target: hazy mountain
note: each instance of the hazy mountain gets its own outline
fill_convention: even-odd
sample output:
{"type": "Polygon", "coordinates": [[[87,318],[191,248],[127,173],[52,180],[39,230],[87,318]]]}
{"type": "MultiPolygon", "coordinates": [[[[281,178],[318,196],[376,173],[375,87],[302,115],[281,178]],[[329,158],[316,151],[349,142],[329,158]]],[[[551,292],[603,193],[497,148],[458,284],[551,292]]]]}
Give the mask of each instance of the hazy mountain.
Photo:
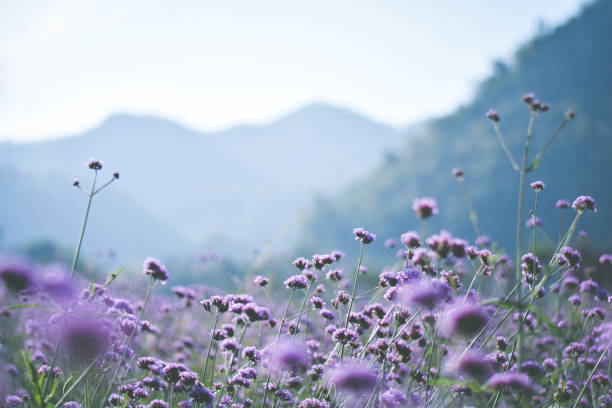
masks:
{"type": "MultiPolygon", "coordinates": [[[[346,190],[327,199],[321,199],[308,216],[299,237],[298,248],[304,253],[328,250],[340,245],[345,250],[357,249],[351,237],[351,227],[362,226],[378,233],[380,240],[373,246],[381,251],[384,238],[395,237],[408,230],[421,228],[411,209],[413,198],[431,195],[439,200],[440,214],[427,223],[430,234],[444,228],[469,239],[475,238],[459,189],[451,174],[452,167],[464,167],[466,175],[466,184],[479,216],[482,230],[509,248],[513,248],[519,175],[513,172],[489,122],[484,115],[488,108],[496,108],[501,116],[500,126],[516,159],[520,160],[529,114],[521,99],[522,94],[532,91],[553,109],[538,116],[535,125],[531,159],[552,133],[568,108],[576,111],[576,118],[567,125],[556,142],[546,153],[539,168],[528,176],[528,181],[544,180],[548,186],[541,195],[538,215],[542,217],[545,231],[551,240],[557,240],[560,216],[554,205],[558,198],[573,200],[578,194],[589,194],[596,198],[600,209],[596,214],[587,214],[579,225],[589,233],[590,241],[599,247],[612,248],[610,229],[612,222],[612,191],[609,186],[612,175],[612,59],[612,1],[599,0],[585,7],[580,14],[563,25],[534,39],[519,49],[510,64],[496,63],[494,74],[481,83],[473,101],[450,115],[432,121],[422,137],[412,139],[394,155],[389,156],[383,164],[346,190]]],[[[534,193],[529,190],[526,201],[527,209],[533,208],[534,193]]],[[[570,209],[565,216],[566,226],[573,214],[570,209]]]]}
{"type": "Polygon", "coordinates": [[[397,149],[407,137],[406,133],[375,122],[352,111],[323,104],[312,104],[262,126],[241,126],[217,132],[202,133],[186,128],[175,122],[151,116],[113,115],[96,127],[82,134],[45,142],[22,144],[0,143],[1,180],[4,210],[0,216],[0,227],[4,232],[4,245],[9,246],[44,237],[72,246],[78,234],[86,199],[71,185],[73,177],[78,177],[84,187],[88,187],[92,173],[82,165],[90,156],[104,160],[102,175],[103,182],[117,169],[121,172],[120,180],[95,199],[87,248],[91,251],[114,248],[125,256],[140,255],[150,249],[150,253],[201,250],[221,250],[247,255],[270,239],[279,247],[286,248],[294,237],[300,212],[318,194],[332,194],[367,173],[380,159],[385,151],[397,149]]]}

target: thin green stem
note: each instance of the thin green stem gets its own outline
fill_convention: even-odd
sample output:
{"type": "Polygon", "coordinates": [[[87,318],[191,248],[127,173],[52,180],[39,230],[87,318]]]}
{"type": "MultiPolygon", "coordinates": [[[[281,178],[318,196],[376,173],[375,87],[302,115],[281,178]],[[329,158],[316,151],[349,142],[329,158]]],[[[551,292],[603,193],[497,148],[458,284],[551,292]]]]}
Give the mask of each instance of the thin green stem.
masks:
{"type": "Polygon", "coordinates": [[[214,339],[214,334],[216,330],[217,327],[220,314],[219,315],[218,311],[215,317],[214,325],[209,343],[204,369],[202,375],[202,379],[203,383],[205,383],[206,375],[208,367],[208,364],[214,339]]]}
{"type": "Polygon", "coordinates": [[[497,122],[493,121],[493,125],[496,134],[514,170],[520,171],[519,170],[519,166],[515,159],[513,157],[502,135],[501,131],[497,122]]]}
{"type": "Polygon", "coordinates": [[[94,178],[91,189],[90,193],[88,195],[88,201],[82,225],[76,250],[73,259],[70,276],[72,280],[75,273],[76,268],[81,249],[82,244],[85,232],[89,214],[93,198],[95,194],[95,187],[98,173],[97,170],[94,173],[94,178]]]}

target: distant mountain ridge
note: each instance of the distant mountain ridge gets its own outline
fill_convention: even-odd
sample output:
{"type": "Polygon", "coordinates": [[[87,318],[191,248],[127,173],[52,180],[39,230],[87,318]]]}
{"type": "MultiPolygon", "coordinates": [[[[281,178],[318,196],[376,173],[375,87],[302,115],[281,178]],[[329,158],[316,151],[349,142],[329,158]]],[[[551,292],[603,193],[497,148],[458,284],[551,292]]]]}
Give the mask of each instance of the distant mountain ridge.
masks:
{"type": "Polygon", "coordinates": [[[73,245],[77,236],[85,203],[84,198],[70,184],[76,175],[86,187],[92,174],[82,163],[92,156],[104,161],[103,177],[109,177],[115,169],[121,171],[121,180],[95,199],[87,248],[98,251],[112,248],[125,257],[138,257],[148,254],[187,253],[199,250],[219,250],[246,257],[270,241],[278,248],[287,249],[296,233],[300,211],[308,206],[315,196],[333,193],[364,174],[378,162],[385,151],[396,149],[410,135],[374,121],[347,109],[318,103],[308,105],[267,124],[239,126],[216,132],[200,132],[161,117],[113,114],[91,130],[64,138],[28,144],[0,143],[0,182],[5,194],[3,198],[5,209],[0,216],[0,228],[3,232],[2,246],[9,247],[42,238],[52,239],[64,245],[73,245]]]}
{"type": "MultiPolygon", "coordinates": [[[[565,110],[573,109],[577,117],[567,124],[557,140],[544,156],[538,169],[528,175],[528,182],[542,179],[548,185],[540,195],[538,215],[543,220],[546,237],[541,237],[541,243],[557,240],[560,213],[554,207],[557,198],[572,200],[580,194],[592,195],[598,202],[599,212],[584,216],[579,227],[588,232],[586,240],[598,248],[612,249],[612,191],[610,184],[612,173],[612,75],[612,24],[612,1],[599,0],[590,3],[575,17],[550,32],[536,37],[518,50],[511,64],[495,63],[495,73],[481,83],[473,100],[452,114],[432,121],[421,137],[413,138],[389,160],[343,191],[319,202],[308,214],[297,245],[299,253],[319,252],[338,246],[347,252],[355,248],[351,235],[351,227],[362,226],[378,234],[381,239],[370,250],[383,252],[384,237],[396,237],[408,230],[420,230],[421,226],[411,209],[413,199],[422,196],[437,197],[441,212],[426,223],[430,234],[444,228],[473,241],[475,237],[460,191],[451,174],[452,167],[462,167],[466,175],[466,185],[479,216],[482,231],[509,249],[513,249],[518,185],[518,175],[512,169],[484,112],[494,107],[501,117],[500,126],[515,157],[520,160],[529,114],[521,100],[522,94],[533,91],[543,102],[551,103],[551,111],[539,115],[535,123],[531,159],[557,127],[565,110]]],[[[527,191],[526,209],[533,208],[533,192],[527,191]]],[[[573,215],[565,214],[566,224],[573,215]]]]}

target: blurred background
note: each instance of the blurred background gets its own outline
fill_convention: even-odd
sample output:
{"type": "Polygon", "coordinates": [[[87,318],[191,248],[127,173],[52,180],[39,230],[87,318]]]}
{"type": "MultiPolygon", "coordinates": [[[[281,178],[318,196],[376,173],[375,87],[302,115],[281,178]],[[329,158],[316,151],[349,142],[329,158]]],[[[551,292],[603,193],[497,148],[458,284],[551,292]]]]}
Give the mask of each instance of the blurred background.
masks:
{"type": "Polygon", "coordinates": [[[81,225],[87,199],[71,185],[76,176],[87,189],[93,173],[82,164],[92,156],[103,161],[102,180],[120,170],[121,179],[95,198],[85,239],[83,267],[93,272],[140,264],[147,255],[163,259],[179,281],[229,285],[250,273],[286,269],[294,256],[341,250],[352,256],[359,249],[350,231],[359,225],[379,235],[372,255],[393,256],[383,245],[385,239],[421,227],[411,209],[412,199],[423,196],[437,197],[441,213],[426,225],[430,234],[443,228],[472,242],[476,238],[460,190],[450,171],[456,167],[464,168],[466,189],[478,214],[481,230],[509,252],[513,250],[518,182],[484,113],[492,106],[501,114],[500,125],[516,158],[520,153],[529,116],[520,96],[531,91],[552,107],[535,122],[533,152],[543,145],[569,108],[577,113],[527,181],[544,180],[547,185],[539,203],[540,239],[551,246],[573,215],[555,209],[555,201],[587,194],[596,198],[599,211],[581,220],[583,252],[595,254],[612,248],[611,136],[612,128],[612,1],[559,0],[492,2],[482,0],[431,2],[328,2],[244,1],[226,2],[88,1],[0,2],[0,253],[21,253],[43,262],[70,259],[81,225]]]}

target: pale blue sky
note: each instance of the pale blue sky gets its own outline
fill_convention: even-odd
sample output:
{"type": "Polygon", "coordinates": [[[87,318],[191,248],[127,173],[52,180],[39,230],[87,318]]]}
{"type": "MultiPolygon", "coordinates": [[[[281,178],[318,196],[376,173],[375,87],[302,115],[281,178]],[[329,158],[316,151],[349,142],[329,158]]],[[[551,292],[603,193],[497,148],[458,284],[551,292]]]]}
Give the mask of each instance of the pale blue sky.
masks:
{"type": "Polygon", "coordinates": [[[585,0],[436,0],[432,1],[264,0],[207,1],[101,0],[16,1],[0,0],[0,139],[35,140],[78,132],[94,125],[113,112],[152,113],[175,119],[198,129],[211,130],[243,123],[263,123],[311,101],[323,101],[348,107],[391,125],[400,126],[434,115],[445,114],[469,99],[477,82],[490,72],[492,59],[508,59],[517,46],[537,32],[539,20],[555,26],[577,12],[585,0]]]}

